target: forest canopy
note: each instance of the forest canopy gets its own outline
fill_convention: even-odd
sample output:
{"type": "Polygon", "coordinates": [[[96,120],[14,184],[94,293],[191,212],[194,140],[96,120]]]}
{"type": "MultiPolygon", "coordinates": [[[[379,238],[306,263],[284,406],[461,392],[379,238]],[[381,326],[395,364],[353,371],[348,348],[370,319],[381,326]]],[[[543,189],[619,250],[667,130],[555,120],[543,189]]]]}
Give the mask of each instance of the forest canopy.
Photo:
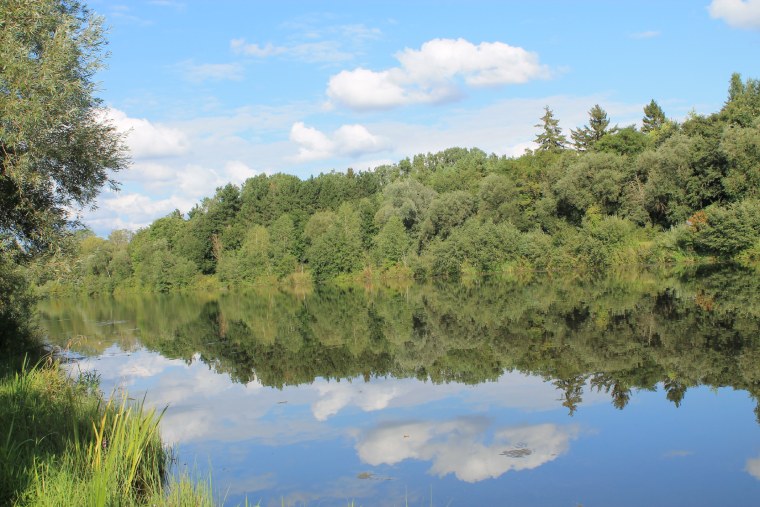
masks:
{"type": "Polygon", "coordinates": [[[326,173],[303,180],[288,174],[258,175],[239,186],[228,184],[197,204],[186,216],[176,210],[137,232],[115,231],[106,240],[84,230],[69,242],[65,253],[47,258],[33,269],[39,286],[47,293],[75,292],[100,293],[132,289],[163,292],[194,287],[232,287],[259,284],[298,284],[346,278],[455,278],[538,270],[555,272],[604,269],[614,265],[668,263],[712,258],[756,265],[760,252],[760,82],[735,75],[730,78],[728,97],[722,109],[710,115],[690,114],[683,122],[672,121],[654,99],[643,108],[641,126],[613,126],[601,104],[591,106],[587,124],[571,130],[569,142],[548,105],[536,126],[536,149],[514,158],[488,154],[479,149],[452,148],[436,153],[422,154],[364,172],[326,173]]]}

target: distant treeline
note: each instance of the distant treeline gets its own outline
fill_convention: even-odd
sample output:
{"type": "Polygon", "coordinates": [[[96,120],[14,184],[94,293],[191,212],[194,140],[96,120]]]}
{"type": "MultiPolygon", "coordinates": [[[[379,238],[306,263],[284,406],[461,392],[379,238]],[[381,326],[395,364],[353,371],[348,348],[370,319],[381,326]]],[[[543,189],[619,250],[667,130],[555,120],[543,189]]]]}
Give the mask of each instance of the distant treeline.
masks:
{"type": "Polygon", "coordinates": [[[478,149],[453,148],[437,153],[422,154],[366,172],[329,173],[303,180],[289,174],[261,175],[248,180],[240,187],[228,184],[195,206],[186,217],[177,210],[135,233],[116,230],[106,240],[87,232],[74,235],[62,249],[31,266],[36,283],[45,293],[107,293],[120,290],[170,291],[186,288],[284,283],[295,285],[341,278],[455,278],[535,270],[554,271],[603,269],[612,265],[690,261],[702,256],[756,264],[760,258],[760,81],[732,75],[726,104],[716,113],[705,116],[692,114],[680,124],[669,119],[654,100],[644,108],[642,126],[611,127],[605,111],[597,104],[589,110],[589,124],[572,131],[568,142],[548,106],[538,125],[537,149],[515,158],[490,155],[478,149]]]}

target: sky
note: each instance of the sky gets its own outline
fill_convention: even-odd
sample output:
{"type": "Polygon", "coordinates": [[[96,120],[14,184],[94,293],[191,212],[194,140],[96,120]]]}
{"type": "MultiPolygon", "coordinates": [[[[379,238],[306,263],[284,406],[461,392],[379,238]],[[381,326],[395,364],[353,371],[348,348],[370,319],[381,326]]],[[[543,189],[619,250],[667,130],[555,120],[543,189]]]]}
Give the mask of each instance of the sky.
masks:
{"type": "Polygon", "coordinates": [[[131,169],[115,174],[120,190],[103,190],[95,209],[82,211],[83,222],[101,236],[122,228],[136,230],[177,209],[184,213],[227,182],[240,185],[251,176],[282,172],[305,178],[325,172],[364,171],[419,154],[455,147],[476,148],[499,155],[518,156],[531,147],[544,106],[550,106],[566,133],[588,122],[588,109],[599,103],[618,126],[640,123],[643,105],[655,98],[669,117],[679,121],[692,111],[707,115],[723,105],[732,72],[760,79],[760,0],[514,1],[340,1],[146,0],[124,1],[90,0],[89,7],[103,18],[109,30],[107,67],[95,77],[108,120],[125,134],[132,158],[131,169]]]}

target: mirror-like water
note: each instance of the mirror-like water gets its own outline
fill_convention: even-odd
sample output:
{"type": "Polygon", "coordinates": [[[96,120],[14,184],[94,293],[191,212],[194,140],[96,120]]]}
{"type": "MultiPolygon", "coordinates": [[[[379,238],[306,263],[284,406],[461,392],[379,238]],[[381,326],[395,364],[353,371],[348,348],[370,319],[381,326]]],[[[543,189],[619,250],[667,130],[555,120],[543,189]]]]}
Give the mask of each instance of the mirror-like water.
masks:
{"type": "Polygon", "coordinates": [[[136,398],[147,392],[147,405],[168,408],[161,425],[165,439],[176,445],[180,464],[204,476],[210,468],[215,489],[233,506],[247,499],[267,505],[409,505],[684,505],[757,505],[760,500],[760,431],[757,402],[760,397],[760,278],[756,273],[714,269],[667,276],[660,273],[622,274],[598,281],[550,280],[469,286],[413,287],[399,291],[326,290],[307,295],[261,292],[215,296],[149,296],[44,301],[40,308],[50,341],[82,356],[73,368],[99,371],[103,392],[125,387],[136,398]]]}

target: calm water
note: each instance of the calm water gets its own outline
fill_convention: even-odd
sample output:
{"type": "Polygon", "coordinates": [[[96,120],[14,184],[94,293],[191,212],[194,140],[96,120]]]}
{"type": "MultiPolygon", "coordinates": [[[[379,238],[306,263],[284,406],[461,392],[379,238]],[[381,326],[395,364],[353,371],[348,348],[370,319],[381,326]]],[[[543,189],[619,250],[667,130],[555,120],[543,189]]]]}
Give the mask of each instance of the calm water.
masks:
{"type": "Polygon", "coordinates": [[[103,392],[121,388],[159,408],[169,406],[162,423],[163,437],[177,448],[179,465],[204,476],[212,469],[214,488],[232,506],[246,498],[267,505],[380,505],[657,506],[760,506],[760,430],[757,401],[760,397],[760,277],[757,273],[714,269],[673,274],[625,273],[594,281],[544,279],[498,284],[414,287],[392,290],[332,290],[296,295],[273,291],[213,296],[128,297],[45,301],[40,308],[50,341],[69,348],[81,358],[72,368],[99,371],[103,392]]]}

